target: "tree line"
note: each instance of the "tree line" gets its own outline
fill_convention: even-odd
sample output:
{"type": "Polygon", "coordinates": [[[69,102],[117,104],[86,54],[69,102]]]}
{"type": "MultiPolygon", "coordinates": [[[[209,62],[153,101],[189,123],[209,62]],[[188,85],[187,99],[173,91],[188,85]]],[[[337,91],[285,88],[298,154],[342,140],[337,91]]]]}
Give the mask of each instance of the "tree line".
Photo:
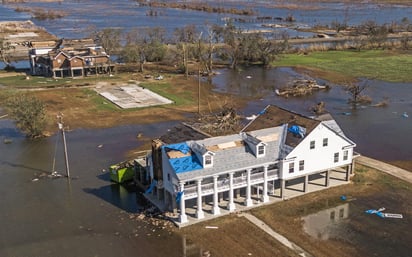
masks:
{"type": "Polygon", "coordinates": [[[188,73],[188,65],[189,61],[194,61],[198,62],[202,73],[207,74],[212,74],[214,62],[216,61],[228,63],[231,68],[236,69],[239,64],[258,63],[268,67],[276,58],[278,55],[287,49],[288,43],[288,35],[285,33],[264,33],[260,32],[254,33],[240,29],[230,22],[224,26],[212,25],[206,25],[201,29],[192,24],[181,28],[177,28],[173,31],[172,36],[167,36],[166,30],[162,27],[148,28],[135,28],[125,32],[120,29],[114,28],[105,28],[99,31],[95,30],[90,34],[93,39],[104,48],[109,55],[115,54],[119,56],[121,62],[139,64],[139,71],[143,72],[145,63],[148,62],[162,62],[169,65],[173,65],[186,74],[188,73]]]}

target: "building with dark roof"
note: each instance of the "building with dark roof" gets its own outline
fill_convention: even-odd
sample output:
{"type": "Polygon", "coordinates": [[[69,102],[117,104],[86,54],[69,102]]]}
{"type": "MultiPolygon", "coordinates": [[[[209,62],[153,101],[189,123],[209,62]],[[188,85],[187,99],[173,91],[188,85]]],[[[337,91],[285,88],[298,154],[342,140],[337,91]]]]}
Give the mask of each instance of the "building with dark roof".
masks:
{"type": "MultiPolygon", "coordinates": [[[[193,218],[200,220],[204,218],[204,203],[212,206],[211,211],[212,215],[219,215],[222,209],[221,202],[223,197],[228,211],[236,211],[235,200],[239,195],[244,198],[244,206],[253,207],[252,190],[257,190],[262,193],[259,200],[263,203],[268,202],[269,196],[273,193],[276,186],[280,187],[280,197],[284,198],[285,185],[287,181],[298,179],[303,180],[303,191],[306,192],[311,176],[323,177],[328,188],[331,170],[340,169],[345,173],[345,180],[348,181],[353,169],[354,148],[356,144],[346,137],[336,122],[331,116],[325,116],[321,119],[311,118],[274,106],[268,106],[238,133],[226,136],[210,137],[198,131],[186,132],[186,136],[173,135],[177,141],[170,141],[154,140],[152,154],[147,157],[147,174],[151,183],[151,190],[145,193],[149,196],[155,195],[165,209],[178,212],[180,225],[187,222],[186,204],[190,204],[195,207],[196,211],[193,218]]],[[[183,131],[191,128],[186,127],[183,131]]]]}

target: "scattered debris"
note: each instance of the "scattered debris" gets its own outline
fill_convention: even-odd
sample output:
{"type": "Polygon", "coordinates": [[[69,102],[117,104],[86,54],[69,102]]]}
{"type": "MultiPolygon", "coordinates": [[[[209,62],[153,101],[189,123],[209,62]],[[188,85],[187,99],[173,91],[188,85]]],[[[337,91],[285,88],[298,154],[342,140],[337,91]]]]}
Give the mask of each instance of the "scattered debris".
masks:
{"type": "Polygon", "coordinates": [[[316,80],[310,79],[299,79],[301,80],[297,80],[293,81],[291,86],[288,86],[284,88],[278,89],[275,90],[275,93],[280,96],[286,97],[293,96],[301,96],[309,94],[311,94],[313,90],[325,89],[329,89],[330,87],[326,85],[321,85],[317,84],[316,80]]]}
{"type": "Polygon", "coordinates": [[[235,108],[228,106],[223,106],[221,110],[216,113],[202,114],[199,119],[190,124],[192,126],[196,129],[200,130],[212,136],[217,135],[226,135],[235,133],[240,130],[241,124],[240,125],[241,116],[237,114],[235,108]]]}
{"type": "Polygon", "coordinates": [[[410,116],[405,112],[402,114],[402,117],[407,118],[410,116]]]}
{"type": "Polygon", "coordinates": [[[10,144],[14,141],[11,139],[5,138],[3,141],[4,144],[10,144]]]}
{"type": "Polygon", "coordinates": [[[403,217],[403,215],[401,214],[385,213],[381,213],[382,216],[383,214],[383,218],[397,218],[402,219],[403,217]]]}
{"type": "Polygon", "coordinates": [[[315,114],[319,115],[325,113],[325,104],[326,106],[325,102],[322,101],[318,103],[311,108],[311,109],[315,114]]]}
{"type": "Polygon", "coordinates": [[[253,120],[258,116],[256,115],[250,115],[252,116],[248,116],[247,115],[246,120],[253,120]]]}
{"type": "Polygon", "coordinates": [[[103,144],[101,144],[96,147],[101,148],[103,147],[103,144]]]}
{"type": "Polygon", "coordinates": [[[205,226],[206,229],[218,229],[218,227],[216,226],[205,226]]]}
{"type": "Polygon", "coordinates": [[[386,208],[382,207],[378,209],[377,210],[371,209],[365,211],[365,213],[370,214],[375,214],[379,217],[384,218],[395,218],[402,219],[403,217],[403,215],[401,214],[388,213],[384,213],[382,212],[386,210],[386,208]]]}

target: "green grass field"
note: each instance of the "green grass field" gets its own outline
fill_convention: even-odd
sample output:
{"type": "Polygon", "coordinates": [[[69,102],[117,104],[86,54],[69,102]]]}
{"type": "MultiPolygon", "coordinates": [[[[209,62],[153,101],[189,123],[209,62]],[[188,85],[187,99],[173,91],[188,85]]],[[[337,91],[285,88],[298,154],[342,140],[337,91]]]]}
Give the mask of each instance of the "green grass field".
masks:
{"type": "Polygon", "coordinates": [[[282,66],[314,68],[328,72],[338,73],[346,76],[349,78],[357,78],[362,77],[371,79],[375,79],[392,82],[412,82],[412,52],[405,53],[377,50],[371,50],[369,51],[338,51],[312,52],[306,55],[290,54],[285,55],[279,60],[272,64],[277,67],[282,66]]]}

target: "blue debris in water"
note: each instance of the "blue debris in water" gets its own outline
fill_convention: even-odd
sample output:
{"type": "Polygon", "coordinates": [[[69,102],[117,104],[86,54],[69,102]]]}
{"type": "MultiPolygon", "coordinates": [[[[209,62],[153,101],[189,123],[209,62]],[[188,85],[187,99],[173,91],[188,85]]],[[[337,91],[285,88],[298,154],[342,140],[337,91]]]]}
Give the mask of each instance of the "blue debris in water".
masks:
{"type": "Polygon", "coordinates": [[[347,199],[348,198],[344,195],[340,196],[340,198],[342,201],[346,201],[347,199]]]}

